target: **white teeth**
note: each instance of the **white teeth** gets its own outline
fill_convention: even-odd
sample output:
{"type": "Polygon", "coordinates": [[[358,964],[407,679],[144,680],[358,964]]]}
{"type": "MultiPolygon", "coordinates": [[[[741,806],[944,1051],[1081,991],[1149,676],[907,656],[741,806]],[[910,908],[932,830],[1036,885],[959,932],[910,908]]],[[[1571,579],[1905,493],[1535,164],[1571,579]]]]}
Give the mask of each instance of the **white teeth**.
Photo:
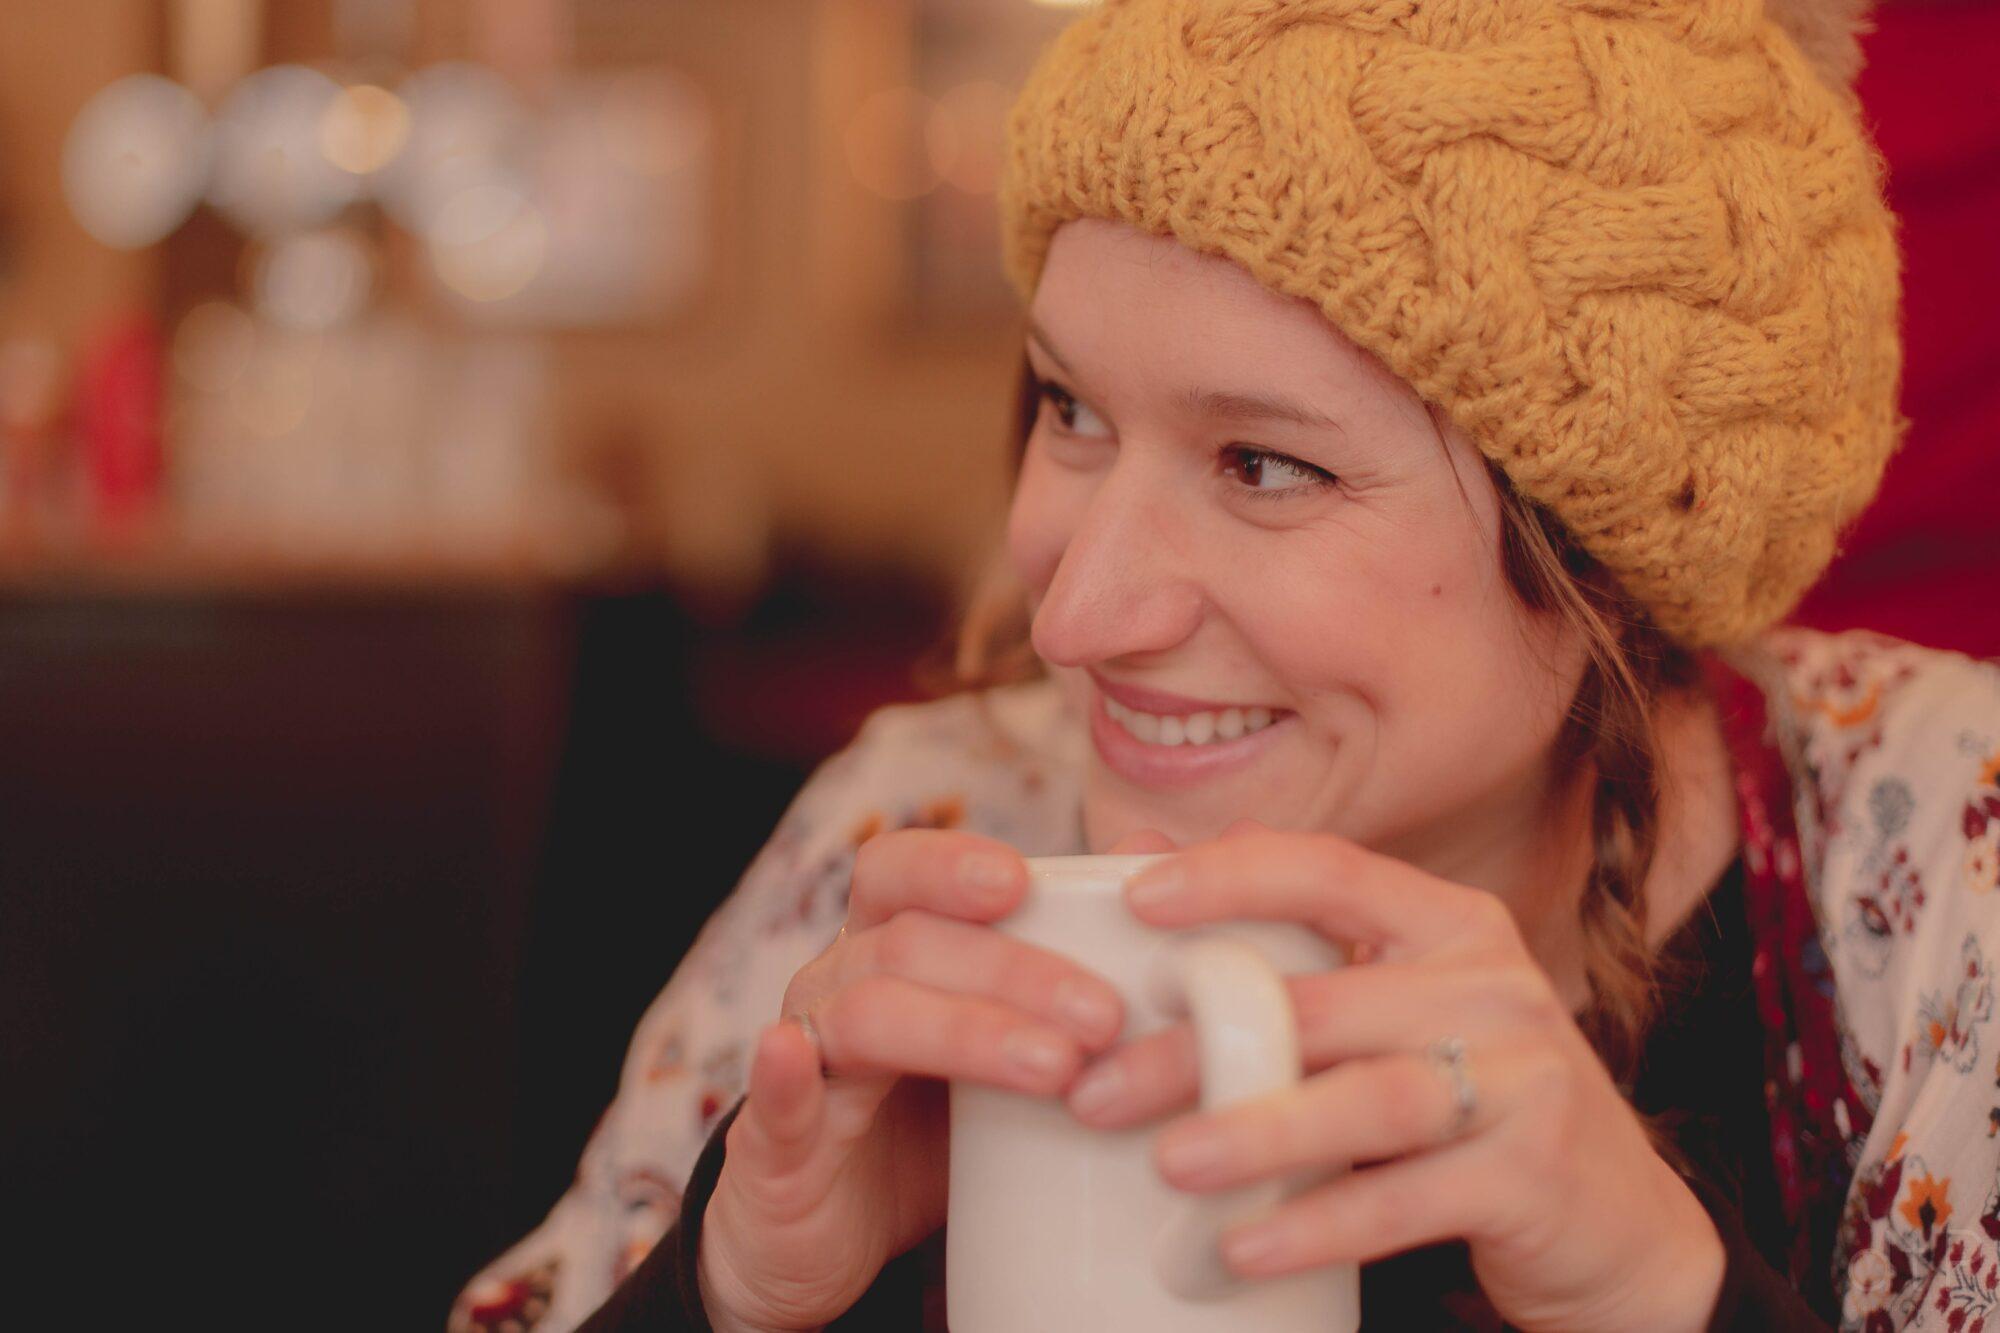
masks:
{"type": "Polygon", "coordinates": [[[1153,715],[1128,708],[1106,697],[1106,712],[1127,731],[1145,743],[1165,746],[1200,745],[1236,739],[1267,727],[1276,719],[1269,707],[1236,708],[1183,715],[1153,715]]]}

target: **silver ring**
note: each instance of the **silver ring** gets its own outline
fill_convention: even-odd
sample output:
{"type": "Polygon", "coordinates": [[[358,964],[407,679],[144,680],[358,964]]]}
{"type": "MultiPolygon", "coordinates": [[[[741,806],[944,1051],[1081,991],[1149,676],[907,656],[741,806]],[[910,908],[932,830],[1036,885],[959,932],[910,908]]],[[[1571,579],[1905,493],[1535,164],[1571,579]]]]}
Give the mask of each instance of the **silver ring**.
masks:
{"type": "Polygon", "coordinates": [[[1452,1120],[1443,1133],[1442,1140],[1449,1141],[1461,1137],[1472,1123],[1478,1108],[1477,1091],[1469,1071],[1466,1046],[1462,1038],[1456,1035],[1448,1035],[1433,1042],[1428,1049],[1427,1056],[1432,1065],[1450,1080],[1453,1102],[1452,1120]]]}
{"type": "Polygon", "coordinates": [[[827,1063],[820,1035],[808,1011],[802,1010],[789,1016],[802,1030],[813,1047],[823,1076],[828,1073],[827,1063]]]}

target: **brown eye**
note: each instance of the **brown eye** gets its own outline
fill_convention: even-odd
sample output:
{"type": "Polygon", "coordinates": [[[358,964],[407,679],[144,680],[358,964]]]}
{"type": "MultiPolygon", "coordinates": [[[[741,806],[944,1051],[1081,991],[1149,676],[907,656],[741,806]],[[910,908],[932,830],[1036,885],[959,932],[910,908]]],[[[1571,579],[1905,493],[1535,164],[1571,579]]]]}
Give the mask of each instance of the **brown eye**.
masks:
{"type": "Polygon", "coordinates": [[[1259,497],[1271,497],[1305,493],[1336,484],[1338,480],[1326,470],[1274,451],[1239,445],[1225,448],[1225,469],[1259,497]]]}
{"type": "Polygon", "coordinates": [[[1108,435],[1109,429],[1097,413],[1082,403],[1073,395],[1052,382],[1043,381],[1038,385],[1041,398],[1052,408],[1064,432],[1088,436],[1108,435]]]}
{"type": "Polygon", "coordinates": [[[1045,393],[1058,418],[1066,429],[1074,429],[1077,405],[1075,399],[1060,389],[1050,385],[1045,393]]]}

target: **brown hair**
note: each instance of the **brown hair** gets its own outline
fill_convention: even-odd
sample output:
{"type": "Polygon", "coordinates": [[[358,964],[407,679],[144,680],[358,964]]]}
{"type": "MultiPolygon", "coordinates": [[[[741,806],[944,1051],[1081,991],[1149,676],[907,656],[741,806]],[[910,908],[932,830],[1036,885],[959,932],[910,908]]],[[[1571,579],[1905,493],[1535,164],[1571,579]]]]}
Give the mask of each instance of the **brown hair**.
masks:
{"type": "MultiPolygon", "coordinates": [[[[1700,681],[1695,657],[1654,626],[1647,614],[1545,509],[1521,496],[1498,465],[1487,464],[1500,498],[1503,571],[1513,593],[1529,611],[1555,614],[1588,645],[1588,663],[1556,742],[1557,771],[1593,783],[1590,825],[1594,858],[1578,908],[1591,1001],[1583,1017],[1583,1027],[1614,1076],[1629,1079],[1661,989],[1660,967],[1648,942],[1644,887],[1659,840],[1661,755],[1656,720],[1661,700],[1700,681]]],[[[1035,678],[1045,671],[1029,642],[1027,608],[1019,586],[996,566],[967,597],[953,631],[919,669],[919,681],[935,694],[974,690],[1035,678]]],[[[1040,410],[1036,376],[1023,361],[1012,438],[1016,469],[1040,410]]]]}

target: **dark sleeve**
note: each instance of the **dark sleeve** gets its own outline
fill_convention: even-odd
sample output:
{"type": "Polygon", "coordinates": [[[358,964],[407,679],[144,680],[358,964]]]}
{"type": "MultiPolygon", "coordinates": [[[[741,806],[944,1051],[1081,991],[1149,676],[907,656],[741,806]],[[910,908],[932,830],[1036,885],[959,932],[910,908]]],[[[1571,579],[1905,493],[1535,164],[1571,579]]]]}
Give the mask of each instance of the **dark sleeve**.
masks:
{"type": "MultiPolygon", "coordinates": [[[[576,1333],[712,1333],[699,1288],[697,1264],[705,1210],[719,1180],[726,1152],[726,1133],[741,1109],[741,1100],[717,1123],[691,1174],[682,1199],[679,1218],[653,1250],[576,1333]]],[[[941,1235],[890,1263],[855,1307],[829,1326],[831,1330],[862,1329],[875,1333],[918,1329],[925,1326],[927,1279],[941,1269],[941,1235]]]]}
{"type": "Polygon", "coordinates": [[[1788,1279],[1769,1264],[1748,1236],[1737,1208],[1710,1183],[1692,1175],[1684,1179],[1711,1216],[1725,1247],[1726,1267],[1718,1299],[1706,1333],[1814,1333],[1834,1327],[1816,1313],[1788,1279]]]}
{"type": "Polygon", "coordinates": [[[606,1302],[577,1331],[582,1333],[711,1333],[699,1288],[697,1262],[703,1218],[723,1167],[726,1134],[741,1108],[740,1100],[717,1124],[698,1159],[683,1194],[679,1218],[639,1266],[616,1288],[606,1302]]]}

